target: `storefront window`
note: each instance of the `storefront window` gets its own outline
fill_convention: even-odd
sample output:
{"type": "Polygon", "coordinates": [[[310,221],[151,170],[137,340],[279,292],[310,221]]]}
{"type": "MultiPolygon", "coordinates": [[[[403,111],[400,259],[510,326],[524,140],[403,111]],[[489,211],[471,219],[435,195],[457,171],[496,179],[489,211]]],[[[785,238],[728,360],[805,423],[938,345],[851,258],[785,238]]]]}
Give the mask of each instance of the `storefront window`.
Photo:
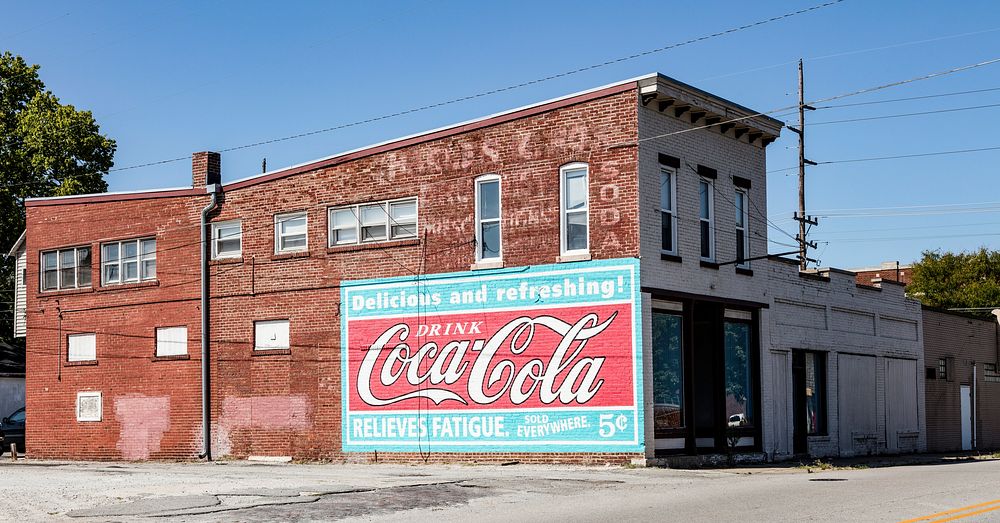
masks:
{"type": "Polygon", "coordinates": [[[654,430],[684,428],[683,396],[682,319],[681,315],[664,313],[654,311],[652,315],[654,411],[654,430]]]}
{"type": "Polygon", "coordinates": [[[748,323],[726,321],[725,326],[725,376],[726,412],[729,427],[750,427],[754,425],[754,405],[752,376],[751,369],[751,329],[748,323]]]}
{"type": "Polygon", "coordinates": [[[807,435],[822,435],[826,433],[825,392],[825,361],[823,353],[805,352],[804,357],[806,386],[805,393],[807,435]]]}

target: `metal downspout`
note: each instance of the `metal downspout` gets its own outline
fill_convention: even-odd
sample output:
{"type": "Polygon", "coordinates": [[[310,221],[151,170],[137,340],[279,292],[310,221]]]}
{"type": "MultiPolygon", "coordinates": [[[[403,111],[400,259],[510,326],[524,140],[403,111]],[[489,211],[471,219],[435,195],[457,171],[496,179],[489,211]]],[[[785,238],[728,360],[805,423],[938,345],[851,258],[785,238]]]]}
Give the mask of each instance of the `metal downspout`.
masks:
{"type": "Polygon", "coordinates": [[[201,384],[203,444],[204,452],[199,457],[211,461],[212,457],[211,453],[210,370],[209,350],[210,346],[209,307],[209,258],[207,249],[209,248],[208,237],[208,215],[218,207],[218,194],[221,188],[217,183],[205,187],[211,197],[211,201],[201,212],[200,222],[201,288],[201,384]]]}

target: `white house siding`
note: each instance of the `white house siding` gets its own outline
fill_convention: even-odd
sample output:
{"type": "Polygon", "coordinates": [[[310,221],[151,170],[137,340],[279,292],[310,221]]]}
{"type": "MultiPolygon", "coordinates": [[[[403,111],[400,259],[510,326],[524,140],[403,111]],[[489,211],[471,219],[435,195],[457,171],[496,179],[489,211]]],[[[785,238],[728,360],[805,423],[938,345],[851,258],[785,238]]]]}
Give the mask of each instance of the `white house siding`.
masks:
{"type": "MultiPolygon", "coordinates": [[[[800,275],[796,263],[785,260],[770,260],[756,267],[767,273],[771,307],[763,312],[763,320],[770,328],[770,350],[762,350],[764,426],[785,427],[776,418],[783,416],[793,421],[791,352],[796,349],[826,352],[826,387],[827,435],[808,437],[808,453],[815,457],[922,451],[926,449],[924,398],[922,320],[920,303],[906,298],[901,285],[883,281],[878,288],[857,286],[852,272],[823,270],[800,275]],[[776,364],[785,366],[787,400],[778,401],[771,395],[781,391],[771,378],[776,364]]],[[[791,456],[794,427],[789,422],[785,430],[764,430],[765,450],[776,459],[791,456]]]]}
{"type": "Polygon", "coordinates": [[[26,251],[23,244],[16,254],[15,277],[14,321],[14,337],[24,337],[26,334],[26,284],[24,277],[26,266],[26,251]]]}

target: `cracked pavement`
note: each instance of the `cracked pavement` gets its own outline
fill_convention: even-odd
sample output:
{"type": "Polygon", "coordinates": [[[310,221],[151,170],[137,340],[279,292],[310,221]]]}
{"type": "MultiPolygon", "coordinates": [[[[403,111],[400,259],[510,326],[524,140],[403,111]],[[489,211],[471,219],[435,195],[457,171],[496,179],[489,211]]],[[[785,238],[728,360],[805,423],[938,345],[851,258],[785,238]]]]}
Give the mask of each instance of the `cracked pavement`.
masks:
{"type": "MultiPolygon", "coordinates": [[[[629,519],[679,521],[764,521],[787,520],[830,521],[894,521],[1000,498],[1000,460],[952,461],[933,464],[865,469],[813,470],[795,467],[713,470],[634,469],[614,467],[536,466],[279,464],[239,461],[207,463],[75,463],[25,460],[0,463],[0,480],[6,485],[0,508],[24,521],[234,521],[247,522],[280,521],[463,521],[558,520],[601,521],[629,519]]],[[[985,521],[1000,511],[983,514],[967,521],[985,521]]]]}

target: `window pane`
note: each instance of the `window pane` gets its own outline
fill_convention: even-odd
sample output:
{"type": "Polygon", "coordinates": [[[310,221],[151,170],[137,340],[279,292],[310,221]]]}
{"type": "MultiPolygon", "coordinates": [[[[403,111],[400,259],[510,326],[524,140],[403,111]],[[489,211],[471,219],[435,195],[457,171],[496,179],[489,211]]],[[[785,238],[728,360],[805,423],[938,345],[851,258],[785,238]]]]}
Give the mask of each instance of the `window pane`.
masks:
{"type": "Polygon", "coordinates": [[[497,220],[493,222],[482,223],[480,233],[481,237],[480,256],[481,259],[491,259],[500,257],[501,242],[500,233],[500,224],[497,220]]]}
{"type": "Polygon", "coordinates": [[[280,249],[285,250],[302,249],[306,247],[306,240],[305,235],[296,235],[294,236],[286,236],[281,239],[280,249]]]}
{"type": "Polygon", "coordinates": [[[416,201],[405,201],[390,204],[390,214],[393,222],[404,223],[416,221],[416,201]]]}
{"type": "Polygon", "coordinates": [[[136,259],[138,255],[138,242],[132,241],[122,243],[122,257],[126,260],[132,259],[136,259]]]}
{"type": "Polygon", "coordinates": [[[659,313],[654,311],[652,315],[653,361],[654,430],[678,428],[684,427],[683,396],[684,375],[682,361],[682,317],[674,314],[659,313]]]}
{"type": "Polygon", "coordinates": [[[156,260],[155,258],[151,260],[144,260],[141,262],[142,278],[143,280],[150,279],[154,279],[156,276],[156,260]]]}
{"type": "Polygon", "coordinates": [[[338,229],[334,231],[333,244],[351,244],[357,242],[357,231],[354,227],[347,229],[338,229]]]}
{"type": "Polygon", "coordinates": [[[43,278],[43,290],[52,290],[58,288],[58,270],[54,269],[48,269],[44,271],[43,278]]]}
{"type": "Polygon", "coordinates": [[[60,264],[60,288],[71,288],[76,287],[76,280],[75,275],[76,271],[75,264],[75,250],[72,249],[59,252],[60,264]]]}
{"type": "Polygon", "coordinates": [[[103,279],[105,283],[115,283],[119,282],[120,275],[119,272],[119,265],[116,263],[104,265],[104,274],[103,279]]]}
{"type": "Polygon", "coordinates": [[[480,219],[496,219],[500,217],[500,206],[499,181],[494,180],[479,183],[479,213],[480,219]]]}
{"type": "Polygon", "coordinates": [[[304,235],[306,232],[306,215],[299,215],[293,217],[279,218],[279,230],[281,235],[304,235]]]}
{"type": "Polygon", "coordinates": [[[699,185],[700,216],[703,219],[710,219],[710,186],[707,182],[701,181],[699,185]]]}
{"type": "Polygon", "coordinates": [[[729,421],[729,426],[754,426],[753,384],[751,380],[750,333],[750,325],[745,323],[725,322],[725,374],[726,414],[729,421]]]}
{"type": "Polygon", "coordinates": [[[331,212],[331,223],[333,228],[341,229],[348,228],[355,228],[357,223],[357,218],[354,209],[342,209],[331,212]]]}
{"type": "Polygon", "coordinates": [[[57,254],[54,250],[53,252],[48,252],[43,254],[43,265],[45,269],[54,269],[58,267],[57,262],[57,254]]]}
{"type": "Polygon", "coordinates": [[[711,258],[711,226],[710,222],[704,220],[700,222],[701,232],[701,258],[711,258]]]}
{"type": "Polygon", "coordinates": [[[134,281],[138,279],[138,265],[136,261],[126,261],[122,263],[123,281],[134,281]]]}
{"type": "Polygon", "coordinates": [[[141,251],[144,256],[153,255],[155,256],[156,244],[156,240],[154,239],[141,240],[141,251]]]}
{"type": "Polygon", "coordinates": [[[360,218],[362,226],[361,237],[362,241],[374,241],[386,239],[386,226],[387,218],[385,208],[380,204],[374,205],[364,206],[360,208],[360,218]]]}
{"type": "Polygon", "coordinates": [[[660,189],[661,201],[661,210],[673,210],[672,180],[671,182],[672,173],[668,171],[661,171],[660,189]]]}
{"type": "Polygon", "coordinates": [[[564,197],[567,210],[586,208],[587,203],[587,173],[586,169],[579,169],[565,172],[565,193],[564,197]]]}
{"type": "Polygon", "coordinates": [[[672,222],[672,215],[667,212],[661,212],[661,236],[662,240],[661,249],[665,251],[671,252],[673,251],[672,222]]]}
{"type": "Polygon", "coordinates": [[[217,255],[238,255],[241,251],[240,238],[235,239],[219,240],[217,243],[217,255]]]}
{"type": "Polygon", "coordinates": [[[116,242],[115,244],[109,244],[103,246],[102,262],[117,262],[119,258],[119,246],[116,242]]]}
{"type": "Polygon", "coordinates": [[[81,287],[90,286],[91,282],[91,252],[89,248],[79,248],[77,251],[77,261],[78,269],[77,273],[78,285],[81,287]]]}
{"type": "Polygon", "coordinates": [[[734,202],[736,217],[735,215],[736,222],[736,226],[741,228],[745,226],[745,193],[738,191],[735,194],[735,198],[734,202]]]}
{"type": "Polygon", "coordinates": [[[587,250],[588,224],[587,225],[588,215],[585,211],[566,215],[566,251],[579,250],[587,250]]]}
{"type": "Polygon", "coordinates": [[[824,360],[822,355],[810,352],[804,354],[805,360],[806,394],[806,421],[808,434],[818,434],[825,433],[824,392],[825,386],[823,372],[824,360]]]}
{"type": "Polygon", "coordinates": [[[416,237],[416,224],[408,224],[406,225],[393,225],[391,228],[392,238],[397,238],[416,237]]]}
{"type": "Polygon", "coordinates": [[[745,244],[745,232],[741,229],[736,230],[736,242],[737,240],[736,251],[737,255],[736,256],[738,262],[742,262],[746,259],[745,244]]]}

